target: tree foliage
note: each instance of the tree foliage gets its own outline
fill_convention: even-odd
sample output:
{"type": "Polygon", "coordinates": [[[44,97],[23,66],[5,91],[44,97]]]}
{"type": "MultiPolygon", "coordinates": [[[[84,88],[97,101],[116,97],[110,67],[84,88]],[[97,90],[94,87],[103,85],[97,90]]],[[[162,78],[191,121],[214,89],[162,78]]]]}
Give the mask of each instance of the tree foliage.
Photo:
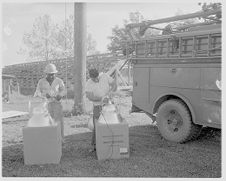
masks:
{"type": "MultiPolygon", "coordinates": [[[[203,11],[214,10],[215,10],[220,8],[221,10],[222,4],[220,3],[208,3],[210,4],[204,3],[198,3],[199,7],[200,5],[203,11]]],[[[210,21],[212,18],[216,20],[220,20],[222,17],[221,13],[217,13],[216,15],[211,15],[209,18],[211,19],[205,19],[205,21],[210,21]]]]}
{"type": "Polygon", "coordinates": [[[29,57],[41,57],[47,60],[52,56],[52,52],[54,47],[55,42],[54,40],[55,32],[54,34],[55,27],[49,15],[45,15],[42,17],[36,18],[31,32],[29,33],[25,33],[23,37],[23,41],[26,46],[27,46],[27,50],[29,54],[29,57]]]}
{"type": "MultiPolygon", "coordinates": [[[[18,53],[22,54],[27,55],[29,59],[48,60],[53,59],[57,59],[67,57],[72,57],[74,54],[74,18],[72,14],[64,21],[59,24],[55,24],[49,15],[44,15],[44,16],[36,18],[33,24],[32,31],[24,33],[23,38],[23,45],[20,49],[18,53]]],[[[89,32],[87,35],[87,55],[91,54],[96,53],[96,41],[92,37],[92,36],[89,32]]]]}
{"type": "MultiPolygon", "coordinates": [[[[143,16],[140,12],[136,11],[138,12],[133,12],[129,13],[129,18],[128,20],[126,19],[123,20],[123,27],[120,27],[117,25],[112,28],[112,35],[108,37],[110,39],[110,43],[108,46],[108,50],[113,53],[121,52],[125,47],[125,42],[129,40],[138,40],[142,38],[140,34],[139,33],[139,29],[133,29],[133,37],[131,37],[127,29],[126,30],[126,25],[130,24],[131,23],[139,23],[145,20],[143,16]]],[[[144,36],[148,36],[156,34],[160,33],[159,32],[158,30],[148,29],[145,34],[144,36]]]]}

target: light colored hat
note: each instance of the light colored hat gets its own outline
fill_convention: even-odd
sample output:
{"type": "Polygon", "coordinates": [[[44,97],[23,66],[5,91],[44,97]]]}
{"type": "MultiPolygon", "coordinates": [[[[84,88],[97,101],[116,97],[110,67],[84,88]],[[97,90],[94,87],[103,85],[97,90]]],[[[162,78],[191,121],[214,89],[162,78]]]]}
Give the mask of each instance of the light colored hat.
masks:
{"type": "Polygon", "coordinates": [[[44,72],[47,73],[51,74],[52,73],[57,73],[58,72],[55,65],[50,63],[51,64],[48,64],[45,68],[44,72]]]}

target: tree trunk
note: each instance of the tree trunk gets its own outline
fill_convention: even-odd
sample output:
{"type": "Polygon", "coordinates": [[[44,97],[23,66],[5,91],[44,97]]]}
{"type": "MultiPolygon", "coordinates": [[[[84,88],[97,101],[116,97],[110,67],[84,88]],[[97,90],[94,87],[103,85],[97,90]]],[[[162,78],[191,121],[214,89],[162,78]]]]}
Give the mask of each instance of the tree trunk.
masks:
{"type": "Polygon", "coordinates": [[[48,60],[48,40],[46,38],[45,43],[45,51],[46,53],[45,54],[45,58],[47,62],[48,60]]]}

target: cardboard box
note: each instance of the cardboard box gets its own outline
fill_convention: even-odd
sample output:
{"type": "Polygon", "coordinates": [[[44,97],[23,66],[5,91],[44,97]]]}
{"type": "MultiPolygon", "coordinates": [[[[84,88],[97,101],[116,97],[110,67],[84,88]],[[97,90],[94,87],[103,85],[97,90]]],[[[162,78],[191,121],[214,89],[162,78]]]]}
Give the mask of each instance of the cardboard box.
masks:
{"type": "Polygon", "coordinates": [[[98,122],[96,124],[96,148],[97,156],[98,160],[109,159],[115,159],[128,158],[129,156],[129,129],[128,124],[125,120],[121,120],[121,122],[112,124],[108,123],[98,122]]]}
{"type": "Polygon", "coordinates": [[[61,158],[62,152],[62,144],[61,135],[60,124],[56,124],[56,125],[41,127],[27,127],[23,128],[23,134],[24,154],[24,160],[25,164],[29,165],[34,164],[44,164],[55,163],[55,164],[59,163],[61,158]]]}

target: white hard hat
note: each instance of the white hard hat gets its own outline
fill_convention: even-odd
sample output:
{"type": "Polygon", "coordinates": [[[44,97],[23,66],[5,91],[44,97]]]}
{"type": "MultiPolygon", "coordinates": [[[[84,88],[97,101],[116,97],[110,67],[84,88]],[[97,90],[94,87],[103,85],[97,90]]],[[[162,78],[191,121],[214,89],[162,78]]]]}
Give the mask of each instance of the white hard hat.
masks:
{"type": "Polygon", "coordinates": [[[44,72],[47,73],[51,74],[52,73],[57,73],[58,72],[55,65],[50,63],[51,64],[48,64],[45,68],[44,72]]]}

